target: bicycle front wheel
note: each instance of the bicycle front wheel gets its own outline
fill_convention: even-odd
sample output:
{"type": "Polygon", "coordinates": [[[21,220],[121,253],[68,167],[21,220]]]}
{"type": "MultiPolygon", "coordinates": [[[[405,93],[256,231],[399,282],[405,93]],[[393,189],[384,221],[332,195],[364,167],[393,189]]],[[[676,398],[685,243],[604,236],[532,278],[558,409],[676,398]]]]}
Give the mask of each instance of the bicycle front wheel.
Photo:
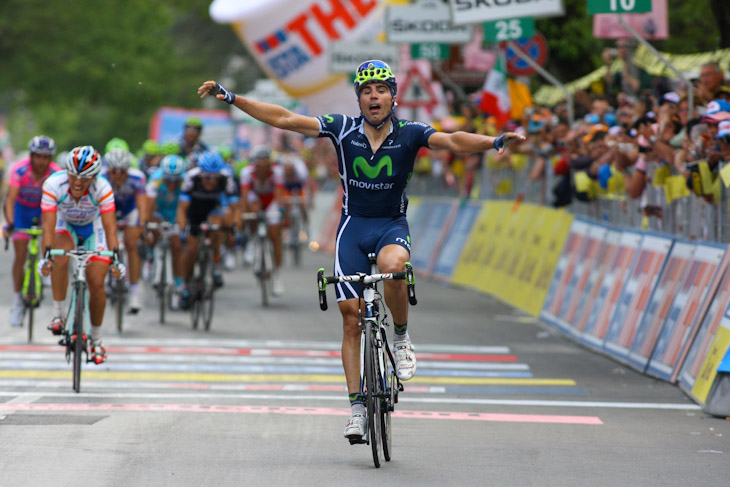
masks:
{"type": "Polygon", "coordinates": [[[125,290],[124,288],[125,284],[122,278],[116,281],[113,293],[114,293],[115,313],[117,330],[120,334],[122,332],[123,324],[124,309],[125,299],[125,290]]]}
{"type": "Polygon", "coordinates": [[[34,308],[38,305],[40,293],[40,277],[36,268],[36,264],[37,260],[36,255],[32,254],[28,258],[28,268],[26,269],[27,289],[26,289],[23,297],[25,302],[25,306],[28,313],[28,342],[31,343],[33,338],[34,314],[34,308]]]}
{"type": "Polygon", "coordinates": [[[80,393],[81,368],[82,364],[81,358],[83,352],[84,338],[84,326],[85,298],[84,291],[81,286],[77,286],[75,290],[76,297],[75,304],[75,308],[72,337],[73,343],[73,388],[75,392],[80,393]]]}
{"type": "Polygon", "coordinates": [[[366,322],[365,333],[365,344],[364,348],[365,362],[365,380],[366,390],[365,397],[367,413],[369,442],[372,450],[374,464],[376,468],[380,467],[384,458],[382,445],[381,416],[381,400],[380,385],[378,381],[376,347],[373,334],[372,326],[370,322],[366,322]]]}
{"type": "Polygon", "coordinates": [[[269,281],[270,267],[269,262],[270,258],[268,257],[270,250],[266,239],[259,241],[259,248],[258,250],[260,253],[257,260],[257,273],[261,292],[262,306],[267,307],[269,303],[269,281]]]}
{"type": "Polygon", "coordinates": [[[163,247],[160,263],[160,277],[157,290],[159,305],[159,322],[163,325],[165,322],[165,316],[167,304],[168,291],[167,289],[168,285],[167,280],[167,249],[163,247]]]}
{"type": "MultiPolygon", "coordinates": [[[[212,321],[214,306],[214,294],[215,288],[213,274],[213,266],[208,264],[208,267],[203,284],[203,288],[201,292],[201,313],[205,331],[209,331],[212,321]]],[[[206,261],[210,263],[213,262],[212,251],[210,251],[206,261]]]]}

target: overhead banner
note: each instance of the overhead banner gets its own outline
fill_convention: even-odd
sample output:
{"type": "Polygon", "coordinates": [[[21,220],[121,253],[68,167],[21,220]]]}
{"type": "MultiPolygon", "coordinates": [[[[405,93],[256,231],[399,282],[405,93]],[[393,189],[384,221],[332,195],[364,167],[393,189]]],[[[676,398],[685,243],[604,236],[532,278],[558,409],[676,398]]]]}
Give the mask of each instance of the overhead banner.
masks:
{"type": "Polygon", "coordinates": [[[449,0],[449,5],[451,9],[452,20],[455,25],[461,25],[479,23],[504,19],[524,17],[539,17],[560,16],[564,15],[564,8],[562,0],[449,0]]]}
{"type": "Polygon", "coordinates": [[[216,22],[232,24],[235,31],[252,56],[270,78],[274,79],[289,95],[301,99],[311,113],[334,113],[357,114],[357,106],[353,98],[350,77],[344,74],[332,74],[329,68],[332,43],[344,40],[373,40],[380,29],[384,10],[384,0],[246,0],[214,0],[210,7],[210,15],[216,22]]]}
{"type": "Polygon", "coordinates": [[[451,21],[449,8],[439,1],[423,0],[417,4],[401,6],[389,6],[386,15],[386,29],[388,42],[409,44],[425,42],[430,42],[452,44],[466,44],[470,42],[472,35],[472,27],[454,25],[451,21]]]}

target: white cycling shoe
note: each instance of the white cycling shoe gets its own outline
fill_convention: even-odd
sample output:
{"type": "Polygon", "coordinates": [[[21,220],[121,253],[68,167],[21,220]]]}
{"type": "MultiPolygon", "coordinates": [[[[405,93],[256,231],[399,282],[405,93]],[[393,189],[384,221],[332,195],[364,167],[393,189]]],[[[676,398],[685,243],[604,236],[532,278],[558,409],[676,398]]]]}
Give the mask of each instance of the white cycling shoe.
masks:
{"type": "Polygon", "coordinates": [[[397,377],[402,381],[409,381],[415,374],[417,367],[416,357],[414,352],[414,348],[409,338],[403,340],[394,341],[396,373],[397,377]]]}
{"type": "Polygon", "coordinates": [[[352,415],[349,419],[344,431],[344,437],[351,439],[360,439],[366,434],[367,420],[365,416],[357,413],[352,415]]]}
{"type": "Polygon", "coordinates": [[[130,293],[129,298],[129,313],[132,314],[136,314],[140,311],[141,307],[141,300],[139,295],[135,293],[134,295],[130,293]]]}
{"type": "Polygon", "coordinates": [[[19,306],[15,305],[10,309],[9,318],[9,322],[12,327],[22,327],[23,323],[24,306],[22,305],[19,306]]]}

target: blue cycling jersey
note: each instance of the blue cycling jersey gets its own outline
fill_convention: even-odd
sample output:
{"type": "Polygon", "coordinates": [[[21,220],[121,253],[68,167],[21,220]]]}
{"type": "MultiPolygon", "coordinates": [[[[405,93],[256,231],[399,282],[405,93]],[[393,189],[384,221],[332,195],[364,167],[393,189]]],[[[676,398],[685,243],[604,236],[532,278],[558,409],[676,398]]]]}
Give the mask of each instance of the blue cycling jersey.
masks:
{"type": "Polygon", "coordinates": [[[175,191],[170,191],[164,180],[162,170],[158,169],[150,177],[146,190],[147,197],[154,203],[154,211],[159,214],[164,221],[174,223],[176,216],[178,203],[181,192],[181,184],[178,184],[175,191]]]}
{"type": "Polygon", "coordinates": [[[346,216],[380,218],[393,217],[406,214],[408,200],[406,196],[405,189],[412,174],[415,160],[418,150],[423,147],[428,147],[428,138],[437,131],[427,124],[392,118],[390,134],[374,154],[364,131],[364,117],[354,117],[338,114],[317,117],[320,124],[320,137],[327,137],[331,139],[336,149],[341,180],[344,190],[342,213],[346,216]]]}
{"type": "MultiPolygon", "coordinates": [[[[111,185],[114,192],[116,206],[116,210],[118,218],[124,217],[137,208],[137,204],[136,197],[145,194],[146,178],[145,174],[141,170],[130,167],[127,171],[127,177],[124,183],[120,186],[111,185]]],[[[103,177],[109,179],[108,174],[108,168],[104,168],[101,173],[103,177]]]]}

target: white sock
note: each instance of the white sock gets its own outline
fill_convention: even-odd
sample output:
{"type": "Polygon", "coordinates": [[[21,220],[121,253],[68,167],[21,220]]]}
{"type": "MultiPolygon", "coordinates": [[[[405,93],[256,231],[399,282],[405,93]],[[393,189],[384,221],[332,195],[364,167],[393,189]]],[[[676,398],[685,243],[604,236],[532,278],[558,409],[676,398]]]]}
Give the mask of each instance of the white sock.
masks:
{"type": "Polygon", "coordinates": [[[138,283],[130,283],[129,288],[129,292],[130,296],[136,296],[138,291],[138,283]]]}
{"type": "Polygon", "coordinates": [[[98,341],[101,337],[101,326],[96,326],[92,325],[91,328],[91,337],[92,341],[98,341]]]}
{"type": "Polygon", "coordinates": [[[23,301],[22,294],[21,292],[18,292],[14,293],[14,307],[22,307],[23,305],[23,301]]]}
{"type": "Polygon", "coordinates": [[[65,301],[58,301],[54,300],[53,303],[54,317],[64,317],[65,301]]]}

